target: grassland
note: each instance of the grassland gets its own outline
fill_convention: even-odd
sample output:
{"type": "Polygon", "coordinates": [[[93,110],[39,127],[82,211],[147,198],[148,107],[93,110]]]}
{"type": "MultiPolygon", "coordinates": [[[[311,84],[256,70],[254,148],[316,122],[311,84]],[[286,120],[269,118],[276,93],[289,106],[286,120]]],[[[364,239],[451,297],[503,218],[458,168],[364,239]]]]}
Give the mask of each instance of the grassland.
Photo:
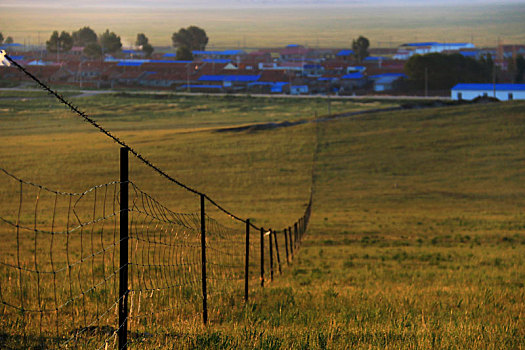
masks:
{"type": "MultiPolygon", "coordinates": [[[[209,327],[200,327],[198,314],[193,321],[148,325],[145,332],[133,335],[143,348],[309,349],[372,348],[525,348],[525,260],[523,161],[525,157],[525,106],[521,101],[502,104],[470,105],[371,114],[318,123],[319,147],[313,216],[306,240],[291,266],[263,291],[253,285],[250,303],[243,307],[241,299],[211,314],[209,327]]],[[[252,217],[258,225],[280,229],[301,215],[309,193],[312,156],[315,145],[316,123],[284,128],[252,132],[217,133],[215,128],[261,122],[307,119],[326,110],[326,100],[295,100],[169,96],[159,100],[151,96],[97,96],[76,101],[87,112],[177,179],[202,190],[242,217],[252,217]]],[[[62,190],[77,191],[118,178],[118,147],[50,100],[38,99],[26,101],[4,100],[0,112],[0,165],[27,180],[62,190]]],[[[198,208],[196,199],[178,190],[133,160],[130,175],[139,185],[171,208],[194,213],[198,208]]],[[[393,103],[341,101],[332,105],[333,112],[388,107],[393,103]]],[[[16,201],[12,191],[3,191],[0,210],[7,213],[16,201]]],[[[9,337],[11,329],[4,327],[2,337],[10,346],[18,340],[9,337]]]]}

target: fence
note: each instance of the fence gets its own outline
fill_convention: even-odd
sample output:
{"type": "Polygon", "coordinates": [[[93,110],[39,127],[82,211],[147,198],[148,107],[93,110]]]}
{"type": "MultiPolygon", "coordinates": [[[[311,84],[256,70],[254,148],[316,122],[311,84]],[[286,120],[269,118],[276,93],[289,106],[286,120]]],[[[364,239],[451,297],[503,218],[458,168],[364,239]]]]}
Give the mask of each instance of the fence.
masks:
{"type": "MultiPolygon", "coordinates": [[[[144,333],[155,325],[161,327],[169,322],[191,323],[197,310],[202,314],[202,323],[207,324],[210,310],[216,313],[241,299],[248,301],[251,289],[262,287],[293,260],[308,226],[312,205],[312,190],[304,214],[290,226],[277,230],[262,228],[229,212],[208,196],[175,180],[95,122],[12,60],[6,54],[6,58],[77,114],[122,146],[120,150],[120,179],[79,193],[60,192],[23,180],[0,167],[0,194],[10,209],[0,215],[0,228],[10,239],[1,245],[0,278],[1,326],[11,332],[1,335],[9,342],[31,346],[42,343],[47,346],[104,348],[112,345],[124,350],[139,338],[131,336],[133,332],[144,333]],[[128,175],[129,153],[175,184],[194,194],[201,205],[198,213],[180,213],[173,211],[142,190],[128,175]],[[225,217],[221,219],[208,216],[212,207],[225,217]]],[[[312,167],[312,189],[314,175],[312,167]]]]}

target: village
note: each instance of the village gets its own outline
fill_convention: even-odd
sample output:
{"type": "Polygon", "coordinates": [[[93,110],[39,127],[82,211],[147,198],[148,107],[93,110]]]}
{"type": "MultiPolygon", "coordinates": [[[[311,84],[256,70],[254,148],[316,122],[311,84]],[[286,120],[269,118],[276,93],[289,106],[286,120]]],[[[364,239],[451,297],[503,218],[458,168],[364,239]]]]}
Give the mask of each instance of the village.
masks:
{"type": "MultiPolygon", "coordinates": [[[[113,53],[94,58],[85,55],[85,47],[74,46],[66,52],[50,52],[44,47],[30,46],[14,43],[0,44],[0,50],[6,50],[11,57],[41,79],[56,86],[86,89],[133,89],[166,90],[178,92],[272,94],[357,96],[366,95],[384,95],[451,96],[451,92],[450,88],[432,88],[432,77],[441,72],[425,72],[424,86],[415,87],[405,82],[415,79],[407,73],[406,64],[411,57],[430,53],[455,54],[478,60],[489,58],[494,66],[493,73],[487,73],[482,85],[495,93],[495,86],[520,87],[523,74],[516,80],[516,67],[512,62],[525,55],[525,45],[500,45],[495,48],[478,48],[472,43],[415,42],[392,48],[368,48],[365,57],[360,57],[350,48],[314,48],[291,44],[284,47],[255,49],[192,50],[191,60],[179,59],[172,47],[155,47],[155,52],[147,54],[138,47],[123,48],[113,53]]],[[[0,87],[13,87],[30,83],[15,67],[0,67],[0,87]]],[[[452,96],[461,99],[469,94],[461,92],[452,96]]],[[[523,91],[512,94],[507,96],[517,98],[523,91]]],[[[460,83],[474,83],[468,80],[460,83]]]]}

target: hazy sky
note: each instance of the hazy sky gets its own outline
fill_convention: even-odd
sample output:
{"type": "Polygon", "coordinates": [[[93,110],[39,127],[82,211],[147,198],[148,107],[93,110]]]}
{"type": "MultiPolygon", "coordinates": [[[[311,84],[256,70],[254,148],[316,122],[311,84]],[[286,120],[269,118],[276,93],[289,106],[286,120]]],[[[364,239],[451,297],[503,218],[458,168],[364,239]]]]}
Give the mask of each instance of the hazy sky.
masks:
{"type": "Polygon", "coordinates": [[[222,48],[254,47],[273,47],[296,43],[308,46],[331,47],[348,47],[351,39],[364,34],[375,47],[394,47],[405,42],[429,41],[472,42],[479,46],[494,46],[500,39],[507,43],[525,43],[525,0],[219,0],[0,0],[0,31],[21,43],[44,43],[54,30],[73,31],[88,25],[98,33],[108,29],[120,35],[125,45],[130,46],[135,40],[137,33],[146,33],[152,44],[159,46],[170,46],[172,33],[180,28],[195,25],[205,29],[210,39],[210,46],[222,48]]]}
{"type": "Polygon", "coordinates": [[[284,7],[297,6],[301,7],[310,6],[330,7],[333,6],[417,6],[440,5],[457,5],[496,4],[523,4],[525,0],[219,0],[147,0],[40,0],[0,0],[0,6],[55,7],[130,7],[167,8],[182,7],[187,8],[210,7],[231,7],[235,8],[258,7],[284,7]]]}

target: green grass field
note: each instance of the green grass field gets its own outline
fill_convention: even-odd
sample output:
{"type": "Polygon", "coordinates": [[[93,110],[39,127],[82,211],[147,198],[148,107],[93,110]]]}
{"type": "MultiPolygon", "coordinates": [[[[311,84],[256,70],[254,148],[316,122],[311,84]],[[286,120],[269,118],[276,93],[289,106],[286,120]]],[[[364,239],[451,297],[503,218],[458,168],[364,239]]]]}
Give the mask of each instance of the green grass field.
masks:
{"type": "MultiPolygon", "coordinates": [[[[299,100],[228,97],[134,96],[124,94],[75,100],[81,108],[175,178],[206,193],[239,216],[252,218],[256,224],[279,230],[301,216],[309,197],[312,158],[318,130],[319,142],[313,213],[308,233],[292,264],[262,291],[254,282],[248,306],[234,293],[234,297],[213,299],[209,327],[201,327],[199,310],[193,315],[186,309],[183,317],[154,324],[131,322],[131,330],[139,348],[284,349],[399,348],[498,348],[519,349],[525,347],[525,257],[523,163],[525,156],[525,103],[519,102],[418,109],[341,118],[317,124],[308,123],[292,127],[250,132],[216,132],[217,128],[265,122],[307,120],[327,112],[326,100],[299,100]]],[[[62,191],[82,191],[89,187],[118,179],[118,147],[92,128],[50,99],[0,100],[0,166],[21,178],[62,191]]],[[[176,212],[198,212],[198,201],[132,159],[130,175],[135,183],[176,212]]],[[[23,348],[38,341],[18,336],[24,331],[38,335],[37,324],[16,324],[4,306],[0,329],[0,345],[23,348]]],[[[16,214],[17,192],[1,177],[1,216],[16,214]]],[[[333,113],[391,106],[395,103],[342,101],[332,102],[333,113]]],[[[13,239],[3,225],[0,231],[3,237],[2,259],[14,253],[7,248],[13,239]]],[[[53,206],[52,199],[41,199],[42,210],[53,206]]],[[[224,221],[216,211],[209,214],[224,221]]],[[[29,221],[34,215],[24,211],[29,221]]]]}

